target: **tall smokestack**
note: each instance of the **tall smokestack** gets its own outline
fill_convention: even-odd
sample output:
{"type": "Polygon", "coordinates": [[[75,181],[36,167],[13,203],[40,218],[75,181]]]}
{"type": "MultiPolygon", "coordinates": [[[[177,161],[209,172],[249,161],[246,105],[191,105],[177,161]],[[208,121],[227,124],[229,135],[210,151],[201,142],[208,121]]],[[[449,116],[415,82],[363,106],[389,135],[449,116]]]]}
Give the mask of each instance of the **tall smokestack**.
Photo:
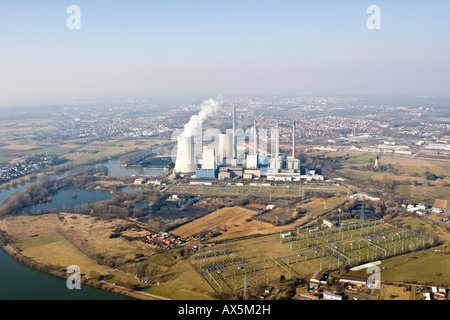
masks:
{"type": "Polygon", "coordinates": [[[279,154],[279,122],[280,121],[276,120],[276,133],[275,150],[275,157],[278,158],[279,154]]]}
{"type": "Polygon", "coordinates": [[[236,109],[234,104],[233,106],[233,158],[236,159],[237,157],[237,145],[236,128],[236,109]]]}
{"type": "Polygon", "coordinates": [[[256,124],[256,120],[254,120],[254,148],[253,152],[256,156],[257,154],[257,133],[256,124]]]}
{"type": "Polygon", "coordinates": [[[293,126],[292,141],[292,159],[295,159],[295,121],[293,121],[293,126]]]}

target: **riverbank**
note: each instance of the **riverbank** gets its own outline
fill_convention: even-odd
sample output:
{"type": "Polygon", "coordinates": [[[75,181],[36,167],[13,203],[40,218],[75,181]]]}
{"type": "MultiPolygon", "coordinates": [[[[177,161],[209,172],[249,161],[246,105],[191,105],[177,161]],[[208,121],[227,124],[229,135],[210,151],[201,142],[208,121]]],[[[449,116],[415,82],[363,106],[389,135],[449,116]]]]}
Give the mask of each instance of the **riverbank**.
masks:
{"type": "MultiPolygon", "coordinates": [[[[128,297],[133,299],[144,300],[169,300],[169,299],[150,294],[144,292],[140,292],[132,290],[122,286],[116,285],[111,284],[104,281],[100,281],[96,279],[87,278],[82,275],[81,279],[81,283],[88,286],[117,294],[128,297]]],[[[22,263],[28,267],[32,268],[41,272],[63,279],[68,279],[68,275],[63,271],[58,272],[55,270],[49,270],[48,267],[32,259],[21,254],[19,250],[12,245],[8,244],[4,246],[0,246],[0,248],[18,262],[22,263]]]]}
{"type": "Polygon", "coordinates": [[[147,234],[146,230],[133,229],[129,221],[119,219],[101,220],[91,216],[66,213],[59,214],[48,214],[37,216],[31,215],[11,216],[0,220],[0,247],[14,259],[34,269],[62,278],[67,279],[66,268],[70,265],[78,265],[82,273],[82,283],[93,287],[138,299],[166,299],[164,298],[145,294],[123,286],[126,282],[119,279],[113,279],[116,285],[106,282],[101,276],[127,261],[134,259],[138,255],[154,252],[152,248],[138,241],[129,241],[121,237],[115,238],[109,238],[110,233],[114,230],[128,228],[123,234],[137,237],[147,234]],[[112,251],[108,248],[118,248],[112,251]]]}

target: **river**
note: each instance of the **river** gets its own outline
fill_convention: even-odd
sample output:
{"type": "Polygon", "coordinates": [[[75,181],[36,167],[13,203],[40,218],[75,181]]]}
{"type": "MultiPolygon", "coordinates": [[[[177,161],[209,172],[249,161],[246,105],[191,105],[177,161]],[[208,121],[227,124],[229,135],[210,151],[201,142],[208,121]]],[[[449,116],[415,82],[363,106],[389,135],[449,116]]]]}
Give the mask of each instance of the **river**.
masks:
{"type": "MultiPolygon", "coordinates": [[[[34,269],[16,260],[4,251],[0,249],[0,300],[104,300],[131,299],[125,296],[84,285],[79,290],[75,289],[71,290],[67,288],[66,280],[34,269]]],[[[63,190],[50,202],[41,204],[49,209],[62,206],[65,203],[61,201],[66,197],[66,204],[73,206],[84,201],[92,202],[98,197],[102,198],[111,197],[111,193],[104,191],[108,194],[99,195],[97,191],[103,190],[68,190],[63,190]],[[81,191],[82,196],[75,199],[70,196],[74,193],[80,194],[81,191]]],[[[0,190],[0,205],[9,197],[16,192],[24,188],[29,182],[0,190]]],[[[40,209],[44,211],[44,207],[35,206],[34,210],[40,209]]],[[[63,175],[52,176],[60,179],[63,175]]]]}
{"type": "Polygon", "coordinates": [[[85,285],[81,284],[81,289],[68,289],[65,279],[50,275],[32,268],[16,260],[4,251],[0,249],[0,300],[122,300],[131,298],[85,285]]]}
{"type": "Polygon", "coordinates": [[[108,168],[108,176],[123,177],[137,176],[146,177],[162,178],[166,174],[168,173],[169,169],[167,168],[153,168],[131,167],[121,167],[118,159],[112,159],[114,160],[109,160],[103,163],[101,163],[108,168]]]}

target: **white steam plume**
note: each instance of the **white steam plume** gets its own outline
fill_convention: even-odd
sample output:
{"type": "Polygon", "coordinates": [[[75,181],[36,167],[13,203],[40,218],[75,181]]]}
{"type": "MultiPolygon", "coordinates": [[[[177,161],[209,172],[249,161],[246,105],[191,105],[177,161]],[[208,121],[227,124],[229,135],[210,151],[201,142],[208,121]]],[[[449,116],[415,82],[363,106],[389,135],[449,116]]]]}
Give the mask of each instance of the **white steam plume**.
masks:
{"type": "Polygon", "coordinates": [[[184,130],[181,136],[193,136],[200,133],[203,121],[209,116],[216,111],[217,111],[222,102],[220,97],[215,99],[211,98],[202,102],[200,105],[200,112],[196,115],[191,116],[189,122],[184,126],[184,130]]]}

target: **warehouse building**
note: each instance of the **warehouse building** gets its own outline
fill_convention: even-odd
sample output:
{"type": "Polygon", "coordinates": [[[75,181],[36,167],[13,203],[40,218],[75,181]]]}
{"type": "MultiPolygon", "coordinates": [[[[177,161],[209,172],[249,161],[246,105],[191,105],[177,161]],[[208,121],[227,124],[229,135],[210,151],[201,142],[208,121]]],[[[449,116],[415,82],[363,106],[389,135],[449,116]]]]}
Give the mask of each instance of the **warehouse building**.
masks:
{"type": "Polygon", "coordinates": [[[364,277],[353,276],[344,275],[340,277],[339,283],[344,284],[348,284],[360,286],[364,286],[367,285],[367,279],[368,278],[364,277]]]}

